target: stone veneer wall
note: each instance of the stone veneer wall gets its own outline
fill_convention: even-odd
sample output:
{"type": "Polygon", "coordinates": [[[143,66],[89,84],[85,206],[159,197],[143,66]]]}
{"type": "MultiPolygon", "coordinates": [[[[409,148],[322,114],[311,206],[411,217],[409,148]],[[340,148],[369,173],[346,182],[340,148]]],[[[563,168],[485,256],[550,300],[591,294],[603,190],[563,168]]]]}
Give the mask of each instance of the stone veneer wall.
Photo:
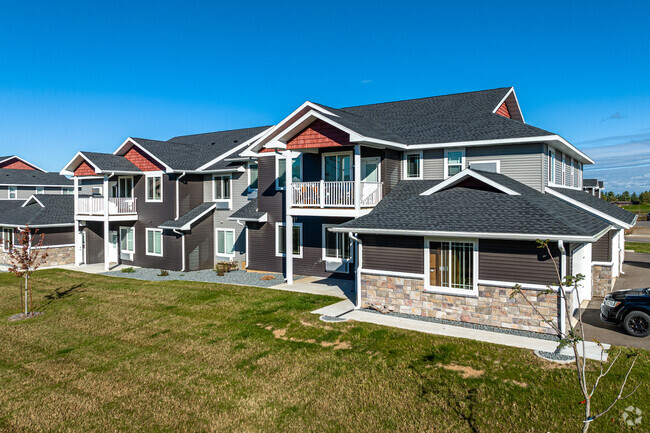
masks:
{"type": "Polygon", "coordinates": [[[592,265],[592,296],[603,297],[612,291],[615,285],[616,277],[613,277],[613,265],[592,265]]]}
{"type": "MultiPolygon", "coordinates": [[[[74,264],[75,260],[75,246],[67,246],[65,247],[50,247],[46,248],[48,255],[46,262],[43,266],[56,266],[70,264],[74,264]]],[[[6,252],[0,251],[0,264],[9,264],[10,260],[8,255],[6,252]]]]}
{"type": "MultiPolygon", "coordinates": [[[[384,305],[396,312],[456,321],[551,334],[555,333],[549,324],[545,323],[527,302],[520,295],[510,300],[512,289],[479,285],[479,297],[457,296],[424,292],[424,280],[398,277],[361,274],[361,307],[366,308],[371,305],[384,305]]],[[[539,311],[547,317],[552,317],[556,325],[558,321],[558,296],[554,294],[545,294],[538,297],[539,291],[533,290],[523,290],[527,297],[535,303],[539,311]]]]}

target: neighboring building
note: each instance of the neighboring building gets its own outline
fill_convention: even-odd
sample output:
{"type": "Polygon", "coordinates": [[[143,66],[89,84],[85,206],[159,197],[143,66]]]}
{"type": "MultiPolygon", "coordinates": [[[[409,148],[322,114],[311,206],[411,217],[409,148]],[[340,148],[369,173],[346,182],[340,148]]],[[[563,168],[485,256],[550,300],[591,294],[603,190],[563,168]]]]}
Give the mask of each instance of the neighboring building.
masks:
{"type": "Polygon", "coordinates": [[[57,173],[47,172],[25,160],[16,156],[0,157],[0,200],[18,200],[23,201],[35,194],[50,194],[61,195],[73,193],[73,182],[68,178],[57,173]]]}
{"type": "Polygon", "coordinates": [[[604,188],[604,182],[597,179],[583,179],[583,190],[596,197],[601,198],[602,192],[604,188]]]}
{"type": "Polygon", "coordinates": [[[238,157],[237,153],[249,146],[268,126],[186,136],[175,137],[168,141],[128,138],[114,153],[78,152],[60,173],[73,176],[75,187],[74,211],[77,252],[75,263],[104,263],[107,270],[112,263],[172,270],[194,270],[212,268],[216,262],[223,260],[245,260],[245,238],[242,234],[244,226],[228,219],[230,215],[256,196],[257,166],[251,159],[238,157]]]}
{"type": "Polygon", "coordinates": [[[0,225],[2,245],[0,252],[0,264],[10,264],[8,252],[16,242],[16,237],[19,230],[27,225],[32,229],[39,229],[35,241],[40,240],[40,234],[44,235],[42,247],[47,249],[48,255],[45,266],[54,266],[74,263],[75,250],[74,241],[73,195],[64,195],[38,194],[24,200],[9,200],[0,202],[0,225]]]}
{"type": "MultiPolygon", "coordinates": [[[[356,279],[358,308],[380,303],[402,313],[540,332],[552,331],[522,299],[509,299],[510,289],[518,283],[533,296],[558,282],[556,271],[546,251],[537,248],[536,239],[548,239],[562,275],[582,273],[587,277],[582,288],[573,295],[573,304],[611,290],[623,262],[623,230],[635,224],[636,216],[582,192],[582,166],[594,161],[558,135],[525,123],[513,88],[499,89],[337,109],[308,101],[261,136],[240,155],[259,160],[258,197],[229,218],[247,224],[248,269],[285,273],[288,284],[293,282],[293,274],[356,279]]],[[[556,294],[533,297],[541,308],[562,325],[567,322],[556,294]]]]}

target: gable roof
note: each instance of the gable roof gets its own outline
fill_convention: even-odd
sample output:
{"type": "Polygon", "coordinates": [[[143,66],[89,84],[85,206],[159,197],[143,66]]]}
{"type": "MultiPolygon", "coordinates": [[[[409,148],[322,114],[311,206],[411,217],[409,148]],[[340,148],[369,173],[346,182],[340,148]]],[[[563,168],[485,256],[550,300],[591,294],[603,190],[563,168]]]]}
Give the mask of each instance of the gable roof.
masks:
{"type": "Polygon", "coordinates": [[[487,237],[521,239],[551,239],[594,241],[610,228],[610,223],[518,182],[504,175],[490,172],[479,172],[486,178],[518,193],[513,195],[499,191],[453,186],[428,195],[423,194],[443,181],[419,180],[403,180],[368,214],[335,227],[332,231],[343,231],[363,233],[393,233],[425,235],[438,235],[468,237],[487,237]]]}
{"type": "Polygon", "coordinates": [[[624,228],[629,228],[635,224],[637,219],[637,215],[619,207],[600,198],[596,197],[585,191],[568,188],[554,187],[547,187],[547,191],[559,199],[592,213],[613,223],[624,228]]]}
{"type": "Polygon", "coordinates": [[[0,225],[17,227],[27,225],[37,228],[47,226],[70,226],[74,225],[74,196],[70,195],[56,195],[41,194],[32,196],[24,202],[18,202],[18,205],[2,209],[0,213],[0,225]]]}
{"type": "Polygon", "coordinates": [[[164,229],[181,230],[185,231],[190,230],[195,223],[204,216],[213,211],[216,207],[216,203],[212,202],[203,202],[176,220],[168,220],[158,226],[158,228],[164,229]]]}
{"type": "Polygon", "coordinates": [[[228,219],[232,221],[239,221],[263,222],[267,221],[268,217],[267,212],[260,212],[258,209],[258,199],[256,198],[251,200],[244,206],[238,210],[233,213],[228,219]]]}
{"type": "Polygon", "coordinates": [[[44,172],[36,170],[8,169],[0,169],[0,185],[23,185],[68,187],[73,185],[73,181],[64,176],[54,172],[44,172]]]}
{"type": "Polygon", "coordinates": [[[10,155],[8,156],[0,156],[0,164],[12,159],[16,159],[25,164],[41,172],[46,172],[46,171],[35,165],[16,155],[10,155]]]}

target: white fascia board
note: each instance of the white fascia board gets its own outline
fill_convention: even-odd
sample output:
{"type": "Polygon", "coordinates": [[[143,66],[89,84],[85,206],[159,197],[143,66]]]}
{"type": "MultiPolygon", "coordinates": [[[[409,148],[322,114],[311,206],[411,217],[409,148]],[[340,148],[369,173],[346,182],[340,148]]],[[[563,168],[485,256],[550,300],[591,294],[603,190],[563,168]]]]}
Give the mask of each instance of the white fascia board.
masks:
{"type": "Polygon", "coordinates": [[[73,176],[74,174],[74,170],[72,166],[80,163],[79,159],[83,160],[90,164],[93,168],[96,173],[100,173],[101,172],[98,167],[94,164],[84,155],[82,151],[78,151],[75,155],[64,167],[58,174],[73,176]]]}
{"type": "Polygon", "coordinates": [[[128,137],[118,148],[118,149],[113,152],[113,155],[118,155],[131,141],[131,145],[137,145],[139,149],[146,153],[148,155],[163,166],[167,172],[173,172],[173,169],[167,164],[154,155],[141,145],[134,139],[132,137],[128,137]]]}
{"type": "Polygon", "coordinates": [[[196,221],[215,209],[216,207],[216,203],[209,207],[203,212],[198,215],[179,228],[180,227],[172,227],[160,225],[158,228],[163,229],[177,230],[186,231],[191,229],[191,225],[196,221]]]}
{"type": "Polygon", "coordinates": [[[36,188],[34,187],[55,188],[73,188],[72,184],[61,185],[57,184],[31,184],[9,183],[0,183],[0,186],[10,186],[25,187],[29,187],[36,188]]]}
{"type": "Polygon", "coordinates": [[[43,172],[47,172],[47,171],[41,168],[30,162],[29,162],[22,158],[16,155],[13,155],[0,161],[0,163],[2,163],[6,161],[8,161],[15,158],[24,163],[34,168],[39,171],[43,172]]]}
{"type": "Polygon", "coordinates": [[[36,195],[32,195],[20,206],[23,207],[24,207],[29,204],[33,200],[37,203],[43,208],[46,207],[34,196],[36,195]]]}
{"type": "Polygon", "coordinates": [[[513,233],[496,233],[474,232],[433,231],[427,230],[412,230],[390,229],[356,228],[334,227],[329,229],[333,232],[366,234],[381,234],[392,235],[415,236],[458,238],[490,239],[511,240],[533,240],[542,239],[552,241],[556,241],[560,240],[570,242],[595,242],[598,237],[567,235],[533,234],[513,233]]]}
{"type": "Polygon", "coordinates": [[[24,227],[28,225],[32,228],[45,228],[66,227],[70,227],[74,226],[74,223],[51,224],[41,224],[33,225],[28,223],[26,224],[12,224],[0,223],[0,225],[1,225],[5,227],[20,228],[19,229],[24,227]]]}
{"type": "Polygon", "coordinates": [[[466,169],[462,171],[420,194],[422,196],[427,196],[447,188],[456,184],[466,178],[472,177],[509,195],[520,195],[519,193],[511,189],[501,185],[470,169],[466,169]]]}
{"type": "Polygon", "coordinates": [[[258,140],[259,140],[262,135],[265,134],[266,130],[261,132],[232,149],[224,153],[205,164],[198,168],[198,171],[204,171],[208,167],[215,163],[227,158],[228,156],[233,154],[243,149],[246,149],[253,144],[258,140]]]}
{"type": "Polygon", "coordinates": [[[492,113],[496,113],[497,111],[506,100],[511,93],[512,93],[514,89],[512,86],[510,89],[505,95],[498,103],[493,110],[492,113]]]}
{"type": "Polygon", "coordinates": [[[244,218],[228,217],[227,219],[231,221],[235,221],[256,222],[267,222],[268,220],[268,213],[265,213],[264,215],[259,218],[244,218]]]}
{"type": "Polygon", "coordinates": [[[245,172],[246,168],[242,165],[236,168],[224,169],[206,170],[202,170],[196,173],[200,174],[204,173],[207,174],[226,173],[241,172],[245,172]]]}
{"type": "Polygon", "coordinates": [[[526,123],[524,118],[522,110],[515,92],[514,87],[510,88],[512,89],[511,92],[514,97],[515,101],[517,105],[518,110],[522,120],[522,123],[526,123]]]}
{"type": "MultiPolygon", "coordinates": [[[[502,99],[497,105],[492,112],[492,113],[496,113],[499,108],[507,99],[511,94],[514,98],[517,105],[517,110],[522,119],[522,123],[526,123],[525,122],[522,111],[515,93],[514,87],[511,87],[510,89],[502,99]]],[[[510,107],[507,108],[510,110],[510,107]]]]}
{"type": "Polygon", "coordinates": [[[579,201],[573,199],[564,195],[559,192],[552,189],[552,187],[547,187],[545,191],[561,200],[586,211],[592,214],[608,221],[614,224],[619,228],[627,229],[631,228],[634,224],[631,225],[626,223],[603,212],[597,210],[579,201]]]}

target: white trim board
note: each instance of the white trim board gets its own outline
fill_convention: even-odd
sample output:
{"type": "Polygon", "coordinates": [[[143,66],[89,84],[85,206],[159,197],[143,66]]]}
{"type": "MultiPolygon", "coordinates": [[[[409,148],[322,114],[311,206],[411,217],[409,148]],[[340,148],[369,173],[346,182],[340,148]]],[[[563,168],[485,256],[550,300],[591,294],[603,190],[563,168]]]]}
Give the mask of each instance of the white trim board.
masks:
{"type": "Polygon", "coordinates": [[[427,196],[453,186],[468,177],[474,178],[496,189],[509,195],[520,195],[519,193],[496,182],[491,180],[484,176],[468,168],[447,179],[433,187],[421,193],[420,196],[427,196]]]}
{"type": "Polygon", "coordinates": [[[161,229],[178,230],[183,231],[190,230],[191,228],[192,223],[193,223],[207,214],[216,208],[216,203],[211,206],[206,209],[206,210],[195,217],[179,228],[180,227],[173,227],[160,225],[158,228],[161,229]]]}
{"type": "Polygon", "coordinates": [[[581,202],[564,195],[559,192],[554,190],[549,186],[545,191],[559,199],[577,207],[591,213],[616,225],[620,228],[628,229],[632,227],[632,225],[626,223],[603,212],[597,210],[581,202]]]}

